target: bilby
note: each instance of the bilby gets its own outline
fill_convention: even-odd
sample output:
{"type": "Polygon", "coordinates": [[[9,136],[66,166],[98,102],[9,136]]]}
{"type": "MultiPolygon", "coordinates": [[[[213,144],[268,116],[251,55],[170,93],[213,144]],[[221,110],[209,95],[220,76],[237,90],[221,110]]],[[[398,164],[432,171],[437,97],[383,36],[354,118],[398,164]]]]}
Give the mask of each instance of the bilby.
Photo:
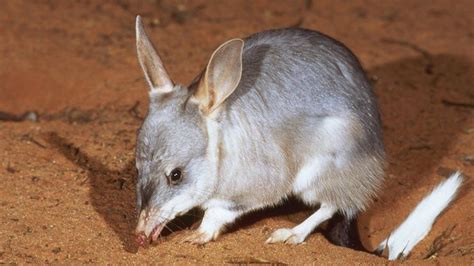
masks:
{"type": "MultiPolygon", "coordinates": [[[[358,239],[350,237],[357,215],[365,210],[379,191],[384,180],[384,149],[379,111],[371,86],[358,60],[343,44],[318,32],[295,28],[264,31],[245,38],[229,40],[215,50],[206,67],[188,87],[176,85],[171,80],[157,52],[145,33],[140,17],[136,19],[136,42],[139,61],[149,88],[149,110],[137,136],[136,165],[138,170],[137,193],[138,224],[135,231],[139,245],[150,239],[154,242],[168,222],[198,206],[205,211],[200,227],[185,239],[191,243],[202,244],[216,239],[226,226],[247,212],[279,204],[290,196],[301,199],[305,204],[320,208],[295,228],[281,228],[272,233],[266,243],[302,243],[314,229],[327,220],[341,217],[328,235],[333,243],[356,248],[358,239]]],[[[436,218],[454,198],[462,182],[462,174],[455,173],[440,185],[416,207],[405,222],[380,244],[378,251],[388,248],[389,259],[404,257],[427,234],[436,218]]]]}

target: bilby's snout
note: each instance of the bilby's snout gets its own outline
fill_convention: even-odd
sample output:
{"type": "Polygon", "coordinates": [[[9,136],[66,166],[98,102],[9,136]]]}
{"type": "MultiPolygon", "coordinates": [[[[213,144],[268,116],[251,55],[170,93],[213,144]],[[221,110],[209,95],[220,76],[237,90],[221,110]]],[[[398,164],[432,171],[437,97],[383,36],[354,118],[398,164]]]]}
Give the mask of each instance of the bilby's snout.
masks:
{"type": "Polygon", "coordinates": [[[135,229],[135,234],[145,233],[146,229],[146,223],[148,219],[147,211],[145,210],[141,210],[139,215],[137,225],[135,229]]]}
{"type": "Polygon", "coordinates": [[[137,225],[135,229],[135,233],[136,241],[138,245],[143,247],[144,246],[147,244],[148,235],[146,233],[146,211],[142,210],[141,210],[139,215],[137,225]]]}
{"type": "Polygon", "coordinates": [[[150,238],[150,242],[156,241],[162,230],[165,225],[158,221],[157,217],[159,217],[159,211],[153,208],[146,208],[141,210],[135,230],[135,235],[138,246],[145,246],[150,238]]]}

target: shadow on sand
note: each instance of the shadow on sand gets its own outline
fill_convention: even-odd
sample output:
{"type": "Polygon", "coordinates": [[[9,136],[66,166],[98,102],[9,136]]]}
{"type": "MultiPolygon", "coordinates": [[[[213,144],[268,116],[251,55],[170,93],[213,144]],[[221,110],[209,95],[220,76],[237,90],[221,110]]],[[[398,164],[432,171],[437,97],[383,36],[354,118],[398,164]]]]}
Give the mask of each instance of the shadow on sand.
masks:
{"type": "Polygon", "coordinates": [[[78,166],[86,172],[91,187],[90,194],[91,204],[100,215],[119,237],[123,244],[124,248],[127,252],[137,252],[137,247],[134,242],[133,233],[135,222],[135,192],[133,188],[135,184],[136,173],[134,159],[125,164],[121,170],[110,170],[98,160],[90,157],[82,151],[75,145],[53,131],[46,136],[46,140],[69,160],[78,166]],[[125,186],[125,183],[129,184],[132,183],[132,185],[125,186]]]}

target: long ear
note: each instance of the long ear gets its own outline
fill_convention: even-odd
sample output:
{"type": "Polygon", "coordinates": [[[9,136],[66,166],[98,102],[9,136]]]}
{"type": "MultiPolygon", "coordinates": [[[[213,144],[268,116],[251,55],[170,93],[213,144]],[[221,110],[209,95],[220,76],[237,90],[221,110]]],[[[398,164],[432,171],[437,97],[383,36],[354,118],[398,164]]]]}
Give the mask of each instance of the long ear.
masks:
{"type": "Polygon", "coordinates": [[[194,97],[199,103],[201,111],[205,114],[210,114],[218,107],[234,92],[240,81],[242,73],[242,54],[244,43],[243,39],[233,39],[228,41],[215,50],[210,59],[204,76],[199,85],[194,97]]]}
{"type": "Polygon", "coordinates": [[[153,45],[146,34],[144,30],[143,24],[140,16],[137,16],[136,21],[136,45],[138,57],[140,64],[150,88],[150,93],[155,92],[169,92],[174,88],[173,83],[169,77],[158,54],[154,48],[153,45]]]}

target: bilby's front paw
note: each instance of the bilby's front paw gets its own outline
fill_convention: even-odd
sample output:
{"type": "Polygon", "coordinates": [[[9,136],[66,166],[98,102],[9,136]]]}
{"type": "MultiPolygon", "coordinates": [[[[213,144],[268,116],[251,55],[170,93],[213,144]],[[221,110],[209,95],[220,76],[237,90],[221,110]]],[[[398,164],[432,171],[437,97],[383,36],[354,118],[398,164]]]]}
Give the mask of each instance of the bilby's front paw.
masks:
{"type": "Polygon", "coordinates": [[[197,245],[202,245],[207,243],[217,238],[217,234],[207,233],[209,232],[203,232],[199,230],[196,230],[182,240],[183,243],[189,243],[197,245]]]}
{"type": "Polygon", "coordinates": [[[305,239],[304,235],[299,234],[292,229],[288,228],[282,228],[273,232],[269,238],[267,239],[265,243],[268,244],[283,242],[283,243],[296,245],[297,244],[303,243],[305,239]]]}

